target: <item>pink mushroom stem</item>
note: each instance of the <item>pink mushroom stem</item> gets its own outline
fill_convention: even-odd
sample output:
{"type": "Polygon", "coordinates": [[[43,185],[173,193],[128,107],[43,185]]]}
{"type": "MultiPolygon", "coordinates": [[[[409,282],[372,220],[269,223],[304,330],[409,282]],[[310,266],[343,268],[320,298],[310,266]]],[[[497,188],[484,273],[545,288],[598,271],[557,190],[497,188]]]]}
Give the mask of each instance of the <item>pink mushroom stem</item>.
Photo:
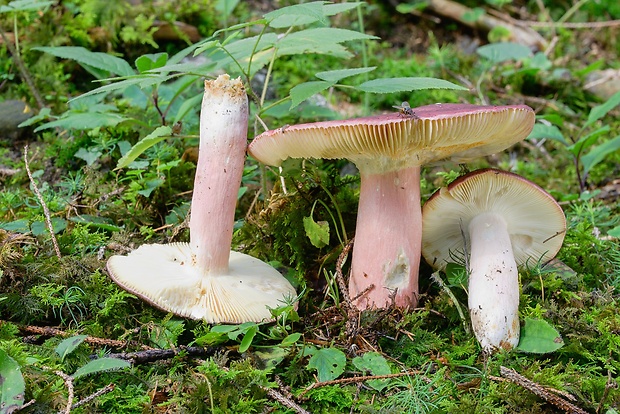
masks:
{"type": "Polygon", "coordinates": [[[361,186],[355,240],[352,258],[352,270],[349,285],[350,294],[353,298],[371,285],[375,286],[356,301],[356,306],[362,310],[371,307],[383,308],[391,304],[391,296],[395,294],[395,305],[401,307],[413,306],[417,303],[419,266],[421,255],[422,221],[420,198],[420,167],[415,166],[396,171],[379,174],[365,174],[361,171],[361,186]]]}
{"type": "Polygon", "coordinates": [[[243,172],[247,143],[248,109],[247,97],[242,82],[238,79],[231,80],[226,74],[213,81],[205,81],[205,93],[203,99],[200,120],[200,138],[199,153],[191,207],[190,228],[190,246],[197,265],[205,275],[225,274],[228,270],[237,197],[243,172]]]}

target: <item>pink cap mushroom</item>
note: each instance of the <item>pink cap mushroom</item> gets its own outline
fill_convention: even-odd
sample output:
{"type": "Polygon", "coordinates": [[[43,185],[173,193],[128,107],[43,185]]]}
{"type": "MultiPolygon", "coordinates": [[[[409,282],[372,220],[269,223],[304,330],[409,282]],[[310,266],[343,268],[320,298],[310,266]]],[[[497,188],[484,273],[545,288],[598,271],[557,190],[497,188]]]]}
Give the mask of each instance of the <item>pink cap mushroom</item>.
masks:
{"type": "Polygon", "coordinates": [[[483,169],[466,174],[433,195],[423,206],[423,254],[428,263],[442,270],[455,254],[463,253],[469,256],[469,268],[468,301],[473,330],[484,351],[493,351],[497,349],[510,349],[518,344],[520,328],[518,314],[519,296],[518,267],[527,263],[547,262],[555,256],[562,244],[566,227],[565,217],[561,208],[549,194],[533,183],[513,173],[492,169],[483,169]]]}
{"type": "Polygon", "coordinates": [[[525,105],[505,106],[481,106],[465,104],[436,104],[412,109],[410,113],[396,113],[363,118],[295,125],[266,132],[256,137],[249,146],[249,153],[263,163],[277,166],[287,158],[345,158],[355,163],[361,174],[361,187],[349,290],[352,298],[374,284],[374,288],[355,301],[359,309],[390,306],[392,294],[398,307],[414,306],[417,302],[419,262],[421,257],[422,223],[420,201],[420,167],[424,164],[444,159],[452,159],[459,162],[500,151],[525,138],[534,126],[534,112],[525,105]]]}
{"type": "Polygon", "coordinates": [[[247,144],[248,104],[244,87],[239,79],[231,80],[228,75],[222,75],[213,81],[206,81],[200,117],[200,146],[190,215],[190,244],[183,243],[143,245],[126,256],[113,256],[108,260],[107,267],[111,277],[117,284],[161,309],[186,317],[205,320],[210,323],[238,323],[271,319],[270,309],[282,305],[287,298],[295,298],[296,292],[290,283],[275,269],[257,259],[241,253],[230,251],[237,195],[242,176],[247,144]]]}

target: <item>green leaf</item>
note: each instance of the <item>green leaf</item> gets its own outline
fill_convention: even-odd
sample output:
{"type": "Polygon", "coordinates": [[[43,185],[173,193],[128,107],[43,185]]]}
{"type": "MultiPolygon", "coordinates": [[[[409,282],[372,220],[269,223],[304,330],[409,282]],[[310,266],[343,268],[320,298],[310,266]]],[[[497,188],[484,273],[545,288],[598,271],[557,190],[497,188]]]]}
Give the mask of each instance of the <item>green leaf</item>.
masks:
{"type": "Polygon", "coordinates": [[[121,231],[123,228],[119,226],[112,224],[112,220],[107,218],[86,214],[82,214],[78,216],[73,216],[69,218],[69,221],[86,225],[96,228],[101,229],[108,231],[115,232],[121,231]]]}
{"type": "Polygon", "coordinates": [[[56,3],[53,1],[25,0],[17,0],[11,2],[7,5],[0,5],[0,13],[5,13],[23,11],[31,11],[38,10],[56,3]]]}
{"type": "Polygon", "coordinates": [[[536,123],[533,128],[527,139],[548,139],[556,141],[568,146],[568,142],[565,139],[559,128],[554,125],[549,125],[540,123],[536,123]]]}
{"type": "Polygon", "coordinates": [[[29,220],[25,219],[17,220],[5,223],[0,223],[0,228],[9,231],[19,233],[26,233],[30,232],[29,220]]]}
{"type": "Polygon", "coordinates": [[[545,320],[529,318],[525,318],[524,324],[521,328],[520,337],[520,341],[516,349],[523,352],[532,353],[546,353],[553,352],[563,346],[564,342],[557,330],[547,322],[545,320]]]}
{"type": "Polygon", "coordinates": [[[315,74],[316,77],[325,81],[332,82],[337,82],[345,78],[365,73],[367,73],[376,69],[376,65],[372,67],[364,67],[360,68],[344,69],[328,71],[319,72],[315,74]]]}
{"type": "Polygon", "coordinates": [[[104,357],[91,361],[85,365],[80,368],[72,375],[73,379],[88,375],[112,370],[116,370],[130,367],[131,366],[129,362],[120,359],[114,358],[104,357]]]}
{"type": "Polygon", "coordinates": [[[595,147],[586,154],[581,158],[581,162],[585,173],[586,174],[595,166],[602,161],[606,156],[619,150],[620,150],[620,136],[616,136],[616,137],[599,145],[595,147]]]}
{"type": "Polygon", "coordinates": [[[356,87],[356,89],[366,92],[377,93],[391,93],[412,91],[416,90],[437,89],[468,90],[464,87],[441,79],[425,77],[402,77],[400,78],[384,78],[367,81],[356,87]]]}
{"type": "Polygon", "coordinates": [[[307,99],[316,94],[334,85],[334,83],[325,81],[310,81],[294,86],[290,91],[290,95],[292,102],[290,109],[294,108],[307,99]]]}
{"type": "MultiPolygon", "coordinates": [[[[386,375],[391,373],[390,366],[382,355],[376,352],[367,352],[361,356],[355,357],[352,361],[353,365],[362,372],[369,372],[373,375],[386,375]]],[[[388,380],[372,380],[368,381],[368,385],[378,391],[380,391],[388,385],[388,380]]]]}
{"type": "Polygon", "coordinates": [[[135,64],[136,67],[140,73],[143,73],[153,69],[161,68],[165,66],[168,60],[168,53],[158,53],[156,54],[146,54],[141,56],[136,59],[135,64]]]}
{"type": "Polygon", "coordinates": [[[60,58],[74,60],[80,64],[89,66],[121,76],[128,76],[136,74],[129,64],[124,60],[115,56],[100,52],[92,52],[85,48],[77,46],[60,46],[58,47],[33,47],[32,49],[44,52],[60,58]]]}
{"type": "Polygon", "coordinates": [[[301,337],[301,333],[292,333],[286,337],[281,341],[280,346],[286,347],[294,345],[301,337]]]}
{"type": "Polygon", "coordinates": [[[323,7],[324,13],[327,16],[331,16],[347,11],[351,10],[357,7],[365,4],[365,2],[353,2],[333,3],[329,3],[323,2],[326,3],[323,7]]]}
{"type": "Polygon", "coordinates": [[[102,127],[115,126],[129,118],[113,113],[92,113],[74,113],[70,114],[65,117],[46,123],[36,128],[35,132],[57,127],[63,129],[91,130],[92,129],[102,127]]]}
{"type": "Polygon", "coordinates": [[[478,54],[494,63],[498,63],[510,60],[517,60],[532,56],[531,50],[526,46],[518,43],[510,42],[500,42],[482,46],[477,49],[478,54]]]}
{"type": "Polygon", "coordinates": [[[77,335],[66,339],[59,343],[55,350],[55,351],[60,357],[63,362],[65,357],[76,349],[87,337],[87,335],[77,335]]]}
{"type": "Polygon", "coordinates": [[[607,125],[581,137],[578,141],[566,148],[576,157],[578,157],[583,153],[585,149],[593,145],[596,141],[601,135],[610,131],[610,127],[607,125]]]}
{"type": "Polygon", "coordinates": [[[130,77],[130,78],[119,80],[107,85],[105,85],[88,92],[71,99],[69,102],[73,103],[80,99],[81,99],[95,95],[119,91],[123,91],[130,86],[135,85],[143,89],[153,85],[163,83],[170,78],[162,75],[143,74],[130,77]]]}
{"type": "Polygon", "coordinates": [[[202,98],[203,98],[203,93],[199,93],[193,97],[186,99],[181,105],[177,111],[174,118],[172,123],[174,124],[180,121],[192,110],[200,107],[202,98]]]}
{"type": "MultiPolygon", "coordinates": [[[[34,236],[39,236],[44,234],[48,234],[48,229],[47,224],[43,221],[36,221],[31,224],[30,229],[34,236]]],[[[57,234],[63,231],[67,226],[67,222],[65,219],[58,217],[52,217],[50,221],[51,221],[54,234],[57,234]]]]}
{"type": "Polygon", "coordinates": [[[4,350],[0,349],[0,413],[11,413],[19,410],[24,405],[25,395],[25,383],[18,363],[5,352],[4,350]]]}
{"type": "Polygon", "coordinates": [[[343,352],[335,348],[323,348],[316,351],[308,361],[308,369],[316,369],[318,376],[318,381],[323,382],[333,380],[340,376],[344,371],[346,363],[346,357],[343,352]]]}
{"type": "Polygon", "coordinates": [[[258,325],[254,325],[248,328],[240,344],[239,348],[239,352],[243,353],[249,349],[255,336],[258,331],[258,325]]]}
{"type": "Polygon", "coordinates": [[[615,238],[620,238],[620,226],[617,226],[607,232],[608,235],[615,238]]]}
{"type": "Polygon", "coordinates": [[[91,148],[79,148],[74,155],[77,158],[84,160],[87,164],[89,166],[93,165],[99,158],[103,153],[102,151],[95,147],[91,148]]]}
{"type": "Polygon", "coordinates": [[[333,55],[334,57],[349,58],[353,56],[345,47],[339,44],[345,42],[359,40],[378,39],[377,37],[351,30],[335,28],[326,27],[320,28],[308,29],[292,33],[278,41],[277,56],[312,53],[333,55]]]}
{"type": "Polygon", "coordinates": [[[309,238],[312,245],[318,248],[324,247],[329,243],[329,239],[330,235],[328,222],[324,221],[315,222],[312,217],[304,217],[303,220],[304,229],[308,238],[309,238]]]}
{"type": "Polygon", "coordinates": [[[323,10],[323,1],[316,1],[307,3],[294,5],[280,8],[264,15],[263,17],[267,20],[270,27],[275,28],[285,28],[317,22],[322,25],[327,25],[328,21],[323,10]]]}
{"type": "Polygon", "coordinates": [[[172,135],[172,129],[168,126],[160,126],[151,133],[142,139],[137,143],[118,161],[116,169],[124,168],[130,164],[144,152],[149,148],[172,135]]]}
{"type": "Polygon", "coordinates": [[[593,107],[589,114],[588,119],[584,125],[584,128],[589,126],[606,115],[609,111],[613,109],[620,104],[620,90],[610,97],[607,101],[600,105],[593,107]]]}

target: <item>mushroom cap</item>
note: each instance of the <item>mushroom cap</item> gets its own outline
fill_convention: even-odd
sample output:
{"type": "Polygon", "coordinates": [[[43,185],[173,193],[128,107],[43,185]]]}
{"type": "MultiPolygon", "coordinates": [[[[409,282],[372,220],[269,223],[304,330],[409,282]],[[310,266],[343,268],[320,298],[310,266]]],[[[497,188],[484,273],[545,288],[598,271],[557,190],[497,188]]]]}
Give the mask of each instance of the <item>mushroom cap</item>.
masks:
{"type": "Polygon", "coordinates": [[[285,299],[290,299],[296,296],[294,288],[276,269],[253,257],[234,251],[230,252],[229,269],[228,274],[216,275],[205,274],[195,264],[195,258],[188,243],[173,243],[171,244],[151,244],[143,245],[126,256],[113,256],[108,260],[107,267],[112,279],[126,290],[136,295],[162,310],[193,319],[203,319],[209,323],[231,323],[256,322],[272,319],[269,308],[275,308],[284,304],[285,299]]]}
{"type": "Polygon", "coordinates": [[[566,229],[566,220],[562,209],[551,195],[535,184],[518,175],[509,172],[493,169],[481,169],[462,176],[453,182],[446,188],[442,188],[433,194],[422,208],[423,220],[423,229],[422,252],[427,262],[435,268],[444,269],[447,263],[465,252],[465,246],[470,246],[469,222],[480,213],[493,212],[500,214],[506,222],[515,259],[518,266],[528,263],[547,262],[555,256],[562,245],[566,229]]]}
{"type": "Polygon", "coordinates": [[[501,151],[526,137],[534,126],[535,118],[533,110],[526,105],[498,106],[484,106],[468,104],[433,104],[412,109],[412,114],[393,113],[369,117],[294,125],[268,131],[254,138],[248,149],[251,155],[265,164],[279,166],[286,158],[345,158],[355,163],[362,173],[382,173],[425,164],[445,159],[462,162],[501,151]]]}

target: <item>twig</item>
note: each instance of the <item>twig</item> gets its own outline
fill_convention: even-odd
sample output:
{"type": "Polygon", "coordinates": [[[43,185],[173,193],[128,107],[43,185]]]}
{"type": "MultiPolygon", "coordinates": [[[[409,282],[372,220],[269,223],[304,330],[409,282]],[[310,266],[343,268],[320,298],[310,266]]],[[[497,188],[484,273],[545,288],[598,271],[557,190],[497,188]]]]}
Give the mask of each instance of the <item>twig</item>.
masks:
{"type": "Polygon", "coordinates": [[[114,390],[115,386],[112,382],[106,386],[90,395],[75,403],[71,406],[71,409],[76,408],[80,406],[88,403],[98,397],[114,390]]]}
{"type": "Polygon", "coordinates": [[[458,301],[450,289],[443,283],[442,279],[438,276],[438,272],[431,273],[431,280],[439,285],[442,289],[449,296],[458,312],[462,322],[465,331],[468,335],[472,335],[466,318],[465,317],[460,305],[458,301]]]}
{"type": "Polygon", "coordinates": [[[587,414],[587,412],[566,400],[558,395],[550,392],[542,386],[530,380],[516,372],[515,370],[500,366],[500,373],[503,377],[516,384],[526,389],[545,400],[568,413],[579,414],[587,414]]]}
{"type": "Polygon", "coordinates": [[[358,383],[370,380],[375,380],[395,378],[410,375],[417,375],[421,373],[418,371],[408,371],[404,372],[391,374],[359,376],[355,377],[343,378],[329,381],[317,382],[310,385],[303,390],[300,394],[300,398],[308,392],[313,389],[325,386],[336,385],[348,384],[353,383],[358,383]]]}
{"type": "MultiPolygon", "coordinates": [[[[134,346],[138,346],[144,350],[150,350],[154,348],[141,344],[135,341],[125,341],[87,336],[85,342],[95,345],[107,346],[117,348],[122,348],[129,345],[134,346]]],[[[27,326],[18,327],[20,330],[28,333],[46,336],[53,336],[68,337],[74,334],[57,329],[49,327],[27,326]]]]}
{"type": "Polygon", "coordinates": [[[353,309],[352,301],[349,295],[348,287],[346,285],[342,271],[342,267],[352,247],[354,242],[354,238],[352,238],[344,247],[336,262],[336,273],[335,277],[343,297],[343,300],[348,311],[353,309]]]}
{"type": "Polygon", "coordinates": [[[54,373],[59,376],[63,379],[68,390],[67,405],[64,411],[59,411],[59,413],[69,414],[71,410],[73,403],[74,396],[73,377],[59,370],[55,370],[54,373]]]}
{"type": "Polygon", "coordinates": [[[62,259],[62,258],[58,243],[55,236],[49,210],[35,182],[29,167],[28,158],[28,148],[27,144],[24,148],[24,158],[26,171],[32,185],[33,190],[43,209],[44,213],[45,221],[49,231],[52,241],[56,255],[58,259],[62,259]]]}
{"type": "Polygon", "coordinates": [[[268,396],[275,400],[279,402],[283,405],[293,410],[299,414],[310,414],[310,412],[304,409],[291,399],[286,397],[286,396],[274,389],[265,387],[261,385],[258,386],[269,395],[268,396]]]}
{"type": "Polygon", "coordinates": [[[195,357],[206,357],[213,356],[216,352],[217,348],[211,347],[180,346],[174,349],[152,349],[134,352],[107,354],[108,357],[126,360],[134,364],[141,364],[160,360],[173,358],[183,352],[195,357]]]}

